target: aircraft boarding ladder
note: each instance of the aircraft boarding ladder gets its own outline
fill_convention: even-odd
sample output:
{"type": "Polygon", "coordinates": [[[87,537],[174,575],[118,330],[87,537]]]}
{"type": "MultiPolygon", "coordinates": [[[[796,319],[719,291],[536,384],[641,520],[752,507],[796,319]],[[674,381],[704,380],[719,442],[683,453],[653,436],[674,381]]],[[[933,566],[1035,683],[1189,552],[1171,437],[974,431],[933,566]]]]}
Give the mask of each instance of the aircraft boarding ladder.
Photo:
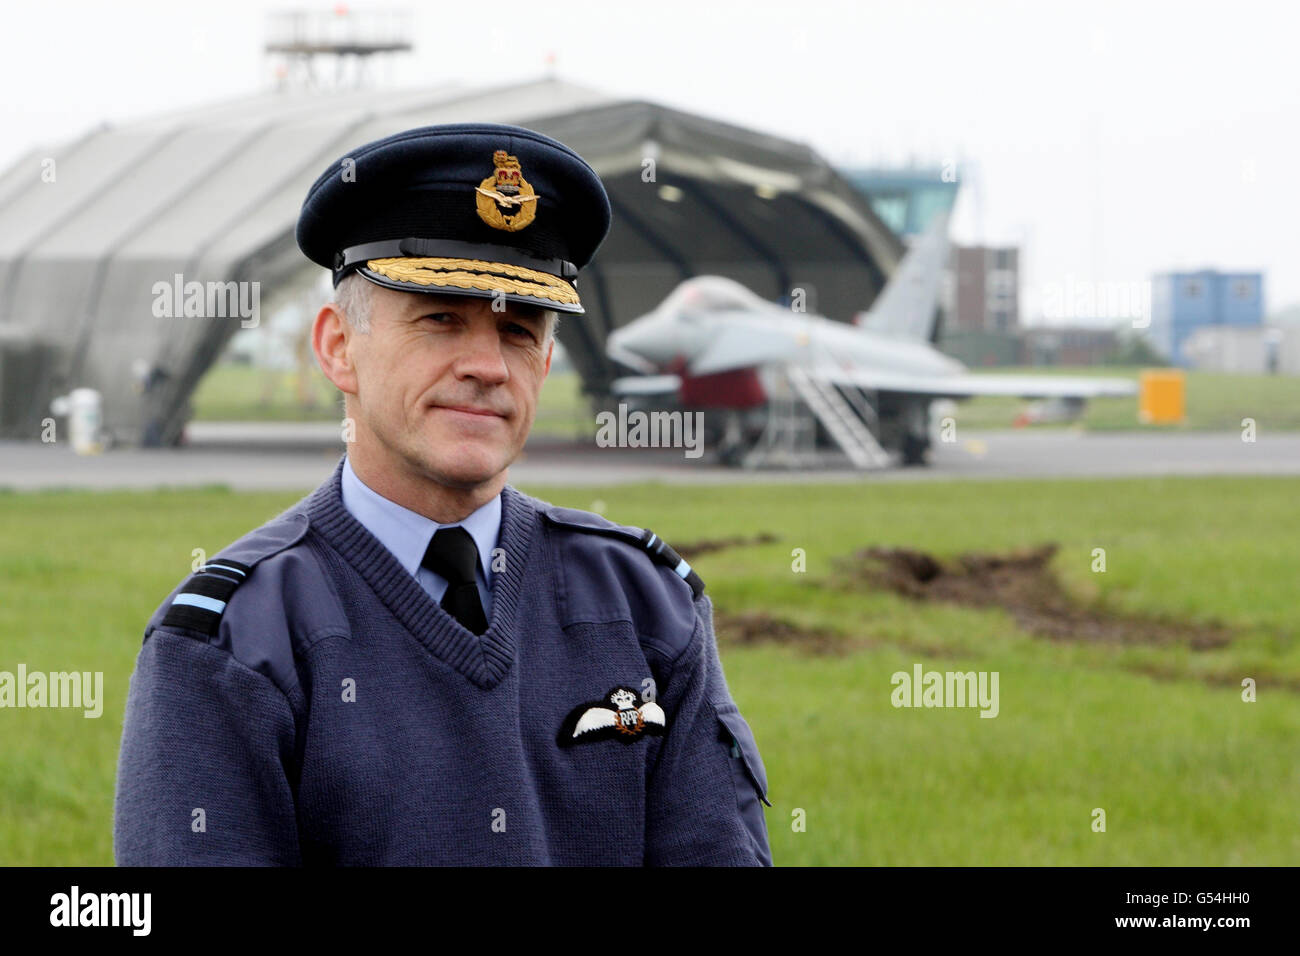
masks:
{"type": "Polygon", "coordinates": [[[857,468],[867,469],[886,467],[890,462],[890,456],[881,446],[875,437],[832,384],[812,378],[802,368],[791,366],[786,370],[790,384],[857,468]]]}

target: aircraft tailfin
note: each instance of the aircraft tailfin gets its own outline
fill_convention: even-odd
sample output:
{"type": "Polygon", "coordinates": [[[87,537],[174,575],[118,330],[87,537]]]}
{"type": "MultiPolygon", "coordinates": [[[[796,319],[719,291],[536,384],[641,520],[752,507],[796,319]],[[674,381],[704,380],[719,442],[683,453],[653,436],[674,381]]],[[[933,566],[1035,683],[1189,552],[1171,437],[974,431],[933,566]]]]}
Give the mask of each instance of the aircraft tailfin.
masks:
{"type": "Polygon", "coordinates": [[[879,295],[860,325],[865,330],[917,341],[930,341],[935,331],[940,283],[947,265],[949,249],[947,212],[936,214],[924,233],[916,238],[900,262],[894,274],[879,295]]]}

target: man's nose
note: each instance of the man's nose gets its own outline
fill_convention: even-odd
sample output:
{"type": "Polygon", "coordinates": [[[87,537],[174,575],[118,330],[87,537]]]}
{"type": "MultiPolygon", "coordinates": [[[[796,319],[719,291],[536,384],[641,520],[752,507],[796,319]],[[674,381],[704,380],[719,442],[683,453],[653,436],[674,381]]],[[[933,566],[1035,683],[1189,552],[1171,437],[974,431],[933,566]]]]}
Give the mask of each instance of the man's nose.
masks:
{"type": "Polygon", "coordinates": [[[505,361],[495,320],[485,323],[476,323],[462,340],[462,349],[456,363],[457,377],[471,377],[486,382],[502,382],[508,378],[509,370],[505,361]]]}

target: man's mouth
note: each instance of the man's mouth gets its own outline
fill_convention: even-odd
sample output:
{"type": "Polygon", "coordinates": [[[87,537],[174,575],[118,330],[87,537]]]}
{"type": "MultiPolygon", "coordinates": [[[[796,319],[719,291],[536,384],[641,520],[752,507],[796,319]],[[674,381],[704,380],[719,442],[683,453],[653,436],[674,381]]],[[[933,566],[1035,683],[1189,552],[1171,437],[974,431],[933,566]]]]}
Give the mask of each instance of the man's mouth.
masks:
{"type": "Polygon", "coordinates": [[[485,417],[494,417],[505,418],[505,414],[492,409],[473,406],[453,405],[436,405],[433,407],[445,410],[485,417]]]}

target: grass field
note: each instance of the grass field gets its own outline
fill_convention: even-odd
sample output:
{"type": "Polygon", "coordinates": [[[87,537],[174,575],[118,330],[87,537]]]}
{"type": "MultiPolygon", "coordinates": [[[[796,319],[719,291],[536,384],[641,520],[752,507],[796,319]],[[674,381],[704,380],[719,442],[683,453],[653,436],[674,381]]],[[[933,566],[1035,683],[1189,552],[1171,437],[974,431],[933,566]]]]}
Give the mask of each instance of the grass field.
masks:
{"type": "MultiPolygon", "coordinates": [[[[299,403],[294,374],[230,364],[216,365],[201,382],[194,398],[196,420],[336,420],[342,416],[337,390],[314,366],[308,378],[307,393],[312,404],[299,403]]],[[[1204,372],[1187,373],[1188,422],[1182,428],[1205,430],[1239,430],[1243,417],[1255,418],[1259,431],[1300,430],[1300,377],[1243,376],[1204,372]]],[[[593,435],[595,427],[575,371],[549,375],[540,396],[534,432],[557,436],[593,435]]],[[[1017,398],[987,397],[960,403],[954,417],[962,429],[999,429],[1011,427],[1030,403],[1017,398]]],[[[1136,419],[1137,397],[1097,399],[1089,402],[1080,424],[1087,429],[1142,429],[1169,430],[1170,426],[1141,426],[1136,419]]],[[[1133,368],[1064,368],[997,369],[998,373],[1137,378],[1140,370],[1133,368]]]]}
{"type": "MultiPolygon", "coordinates": [[[[769,830],[776,864],[1293,864],[1300,860],[1300,661],[1295,604],[1300,528],[1294,479],[1202,479],[714,487],[526,488],[557,503],[589,509],[597,497],[619,522],[649,526],[673,544],[769,531],[778,541],[705,553],[695,560],[719,615],[760,610],[800,626],[833,628],[844,640],[845,652],[821,655],[779,644],[722,645],[730,689],[754,729],[770,779],[769,830]],[[1074,596],[1116,610],[1149,612],[1189,622],[1218,622],[1234,630],[1229,645],[1196,651],[1187,643],[1109,645],[1046,640],[1020,631],[1006,612],[917,603],[884,592],[836,584],[834,560],[870,544],[919,548],[940,554],[1059,542],[1053,568],[1074,596]],[[894,709],[889,676],[916,663],[928,669],[998,671],[1001,713],[985,720],[973,709],[894,709]],[[1241,701],[1241,678],[1258,681],[1258,702],[1241,701]],[[1092,549],[1106,548],[1107,573],[1092,573],[1092,549]],[[1093,808],[1107,811],[1106,833],[1091,830],[1093,808]],[[806,573],[790,570],[795,547],[807,553],[806,573]],[[806,831],[791,830],[794,810],[806,813],[806,831]]],[[[188,570],[192,548],[218,549],[295,501],[296,494],[238,494],[214,488],[150,493],[0,493],[0,669],[104,671],[104,717],[94,721],[68,710],[0,710],[0,864],[109,864],[115,762],[128,681],[147,616],[188,570]]]]}

